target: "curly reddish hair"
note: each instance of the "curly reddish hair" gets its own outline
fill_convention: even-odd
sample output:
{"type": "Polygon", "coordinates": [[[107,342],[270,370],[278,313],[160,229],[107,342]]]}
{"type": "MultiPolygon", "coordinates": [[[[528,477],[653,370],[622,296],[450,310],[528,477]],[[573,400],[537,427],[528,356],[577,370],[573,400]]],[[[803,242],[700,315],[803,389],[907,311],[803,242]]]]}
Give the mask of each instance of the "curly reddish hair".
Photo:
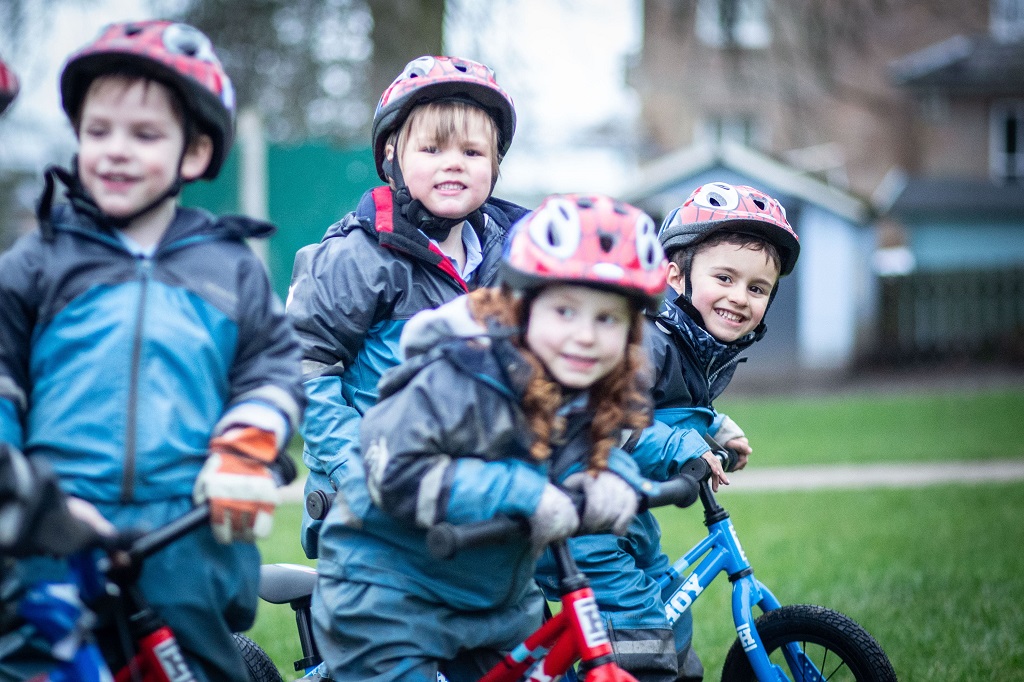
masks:
{"type": "MultiPolygon", "coordinates": [[[[525,296],[505,288],[481,288],[469,294],[470,311],[478,321],[485,324],[489,322],[520,329],[511,339],[533,370],[525,391],[522,407],[535,439],[530,451],[535,460],[544,461],[551,455],[552,441],[564,427],[564,420],[556,415],[564,399],[562,387],[550,374],[539,358],[526,346],[524,338],[530,307],[537,293],[533,291],[525,296]]],[[[610,449],[617,445],[622,429],[642,429],[651,423],[651,409],[649,397],[641,390],[640,376],[645,363],[645,354],[642,347],[643,313],[635,307],[628,334],[624,360],[608,374],[590,388],[588,405],[594,416],[589,430],[593,447],[587,469],[593,472],[606,470],[610,449]]]]}

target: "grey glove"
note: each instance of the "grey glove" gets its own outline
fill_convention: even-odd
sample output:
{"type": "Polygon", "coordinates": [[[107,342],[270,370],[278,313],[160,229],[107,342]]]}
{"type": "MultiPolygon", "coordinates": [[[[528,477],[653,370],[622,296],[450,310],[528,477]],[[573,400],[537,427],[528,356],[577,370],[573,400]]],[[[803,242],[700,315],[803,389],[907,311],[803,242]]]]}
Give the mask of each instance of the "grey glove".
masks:
{"type": "Polygon", "coordinates": [[[573,535],[580,525],[580,520],[575,506],[572,500],[568,495],[553,484],[547,483],[536,509],[529,519],[531,534],[531,544],[535,554],[540,554],[548,544],[554,541],[565,539],[573,535]]]}
{"type": "Polygon", "coordinates": [[[601,533],[610,531],[617,535],[624,535],[638,507],[639,500],[635,489],[621,477],[609,471],[601,471],[595,476],[588,472],[573,474],[565,480],[564,487],[569,490],[582,491],[585,501],[581,527],[584,533],[601,533]]]}

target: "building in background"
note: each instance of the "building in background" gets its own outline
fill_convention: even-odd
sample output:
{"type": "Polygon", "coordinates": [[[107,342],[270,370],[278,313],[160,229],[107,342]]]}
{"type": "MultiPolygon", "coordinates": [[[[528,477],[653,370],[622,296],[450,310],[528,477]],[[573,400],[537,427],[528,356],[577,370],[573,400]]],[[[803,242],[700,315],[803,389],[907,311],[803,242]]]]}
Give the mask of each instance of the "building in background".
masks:
{"type": "MultiPolygon", "coordinates": [[[[1024,0],[851,3],[808,3],[795,0],[644,0],[643,49],[628,78],[641,99],[643,178],[653,183],[650,171],[691,149],[740,145],[776,162],[780,179],[758,172],[765,164],[736,168],[741,176],[760,180],[768,192],[794,174],[856,198],[869,207],[857,243],[867,238],[874,253],[861,260],[853,289],[842,286],[847,268],[828,269],[802,256],[801,294],[836,289],[848,297],[874,297],[855,304],[854,326],[842,325],[850,351],[844,358],[833,354],[835,372],[849,371],[864,363],[922,361],[954,357],[1024,360],[1024,174],[1021,125],[1024,120],[1024,0]]],[[[816,243],[821,233],[796,226],[812,254],[846,264],[850,242],[816,243]]],[[[823,354],[802,346],[799,363],[806,368],[819,367],[823,354]]],[[[810,309],[827,301],[803,304],[809,322],[828,313],[810,309]]],[[[635,187],[630,193],[642,202],[643,187],[635,187]]],[[[679,187],[681,200],[692,187],[679,187]]]]}

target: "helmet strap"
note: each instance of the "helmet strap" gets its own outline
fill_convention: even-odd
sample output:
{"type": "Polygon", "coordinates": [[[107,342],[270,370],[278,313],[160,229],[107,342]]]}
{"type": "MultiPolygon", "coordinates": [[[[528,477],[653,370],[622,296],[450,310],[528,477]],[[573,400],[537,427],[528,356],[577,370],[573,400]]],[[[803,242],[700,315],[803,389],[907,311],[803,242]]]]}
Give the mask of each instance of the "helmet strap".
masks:
{"type": "Polygon", "coordinates": [[[457,218],[445,218],[439,217],[430,212],[418,199],[413,199],[404,179],[400,165],[394,157],[388,159],[386,156],[382,163],[382,167],[386,175],[391,178],[394,185],[394,202],[400,213],[412,226],[426,234],[428,238],[440,242],[447,238],[454,227],[467,220],[478,222],[480,218],[480,213],[478,209],[465,216],[457,218]]]}

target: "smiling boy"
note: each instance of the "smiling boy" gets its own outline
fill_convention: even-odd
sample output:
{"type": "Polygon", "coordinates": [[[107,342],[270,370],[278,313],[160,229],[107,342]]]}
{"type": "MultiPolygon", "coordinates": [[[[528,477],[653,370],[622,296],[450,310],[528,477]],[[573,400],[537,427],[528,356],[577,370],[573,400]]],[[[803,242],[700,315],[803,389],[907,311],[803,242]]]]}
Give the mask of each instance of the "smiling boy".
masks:
{"type": "MultiPolygon", "coordinates": [[[[303,377],[309,402],[303,428],[304,446],[303,459],[309,470],[305,493],[319,490],[334,496],[346,461],[358,454],[359,424],[365,411],[377,401],[377,380],[400,360],[399,339],[406,322],[418,312],[437,307],[473,289],[495,284],[506,232],[526,210],[491,196],[501,160],[511,144],[516,120],[512,99],[497,83],[491,70],[483,64],[455,57],[427,56],[412,60],[382,95],[372,125],[373,154],[379,176],[388,184],[366,192],[354,211],[329,228],[320,243],[303,248],[296,256],[287,310],[303,345],[303,377]]],[[[320,522],[306,515],[303,519],[301,542],[308,557],[316,559],[320,522]]]]}
{"type": "Polygon", "coordinates": [[[249,628],[255,617],[260,558],[253,539],[267,535],[278,495],[270,467],[289,464],[280,455],[304,408],[298,343],[262,266],[244,239],[269,236],[274,226],[239,216],[217,218],[201,210],[178,208],[176,198],[185,182],[216,176],[230,149],[234,112],[234,93],[207,37],[191,26],[164,21],[110,24],[97,39],[69,57],[60,76],[62,103],[80,143],[73,169],[49,168],[38,210],[40,229],[23,237],[0,260],[0,441],[49,462],[66,493],[92,503],[117,529],[155,528],[187,512],[195,503],[210,502],[211,524],[166,547],[145,564],[138,584],[147,601],[172,628],[197,680],[248,680],[231,634],[249,628]],[[58,181],[65,185],[69,204],[53,206],[53,192],[58,181]]]}

